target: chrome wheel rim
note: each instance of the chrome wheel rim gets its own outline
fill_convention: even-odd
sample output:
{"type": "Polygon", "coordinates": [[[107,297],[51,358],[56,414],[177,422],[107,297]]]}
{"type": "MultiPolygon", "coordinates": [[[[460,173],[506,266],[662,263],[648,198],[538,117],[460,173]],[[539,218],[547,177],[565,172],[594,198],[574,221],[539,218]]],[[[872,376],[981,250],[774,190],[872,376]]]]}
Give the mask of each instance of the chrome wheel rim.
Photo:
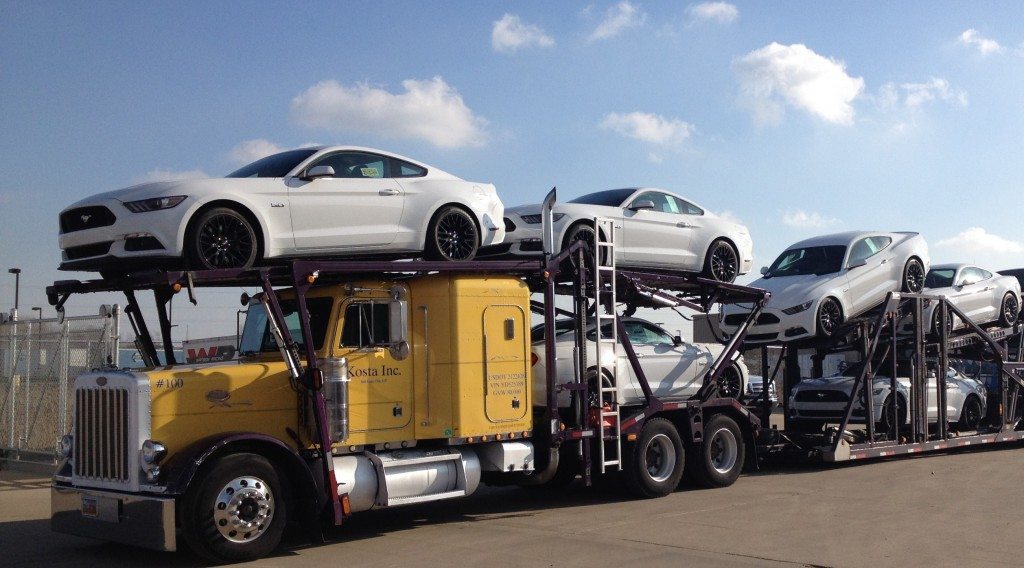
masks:
{"type": "Polygon", "coordinates": [[[841,311],[838,304],[833,300],[826,300],[821,306],[819,310],[819,328],[822,333],[826,335],[831,335],[838,326],[841,320],[841,311]]]}
{"type": "Polygon", "coordinates": [[[664,434],[657,434],[648,441],[644,451],[646,471],[651,479],[656,482],[663,482],[670,478],[674,472],[676,459],[676,450],[670,438],[664,434]]]}
{"type": "Polygon", "coordinates": [[[712,275],[716,280],[727,283],[731,282],[735,279],[737,272],[737,259],[735,253],[730,246],[724,243],[720,243],[714,250],[711,257],[711,271],[712,275]]]}
{"type": "Polygon", "coordinates": [[[469,258],[476,248],[477,234],[475,224],[466,214],[457,212],[449,212],[439,219],[435,231],[435,235],[438,248],[445,257],[451,260],[463,260],[469,258]]]}
{"type": "Polygon", "coordinates": [[[923,285],[925,277],[923,266],[918,261],[911,261],[907,266],[905,273],[904,284],[906,290],[913,293],[919,292],[923,289],[923,285]]]}
{"type": "Polygon", "coordinates": [[[710,440],[710,459],[712,467],[719,473],[723,474],[727,474],[735,467],[738,457],[738,443],[736,438],[732,431],[726,428],[721,428],[715,431],[710,440]]]}
{"type": "Polygon", "coordinates": [[[222,537],[229,541],[237,543],[246,543],[254,541],[264,534],[269,527],[274,516],[276,506],[273,494],[266,482],[256,477],[247,476],[234,479],[224,486],[217,496],[214,506],[214,523],[222,537]]]}
{"type": "Polygon", "coordinates": [[[200,228],[198,232],[198,244],[199,252],[204,263],[211,268],[230,268],[243,267],[250,263],[255,249],[255,236],[249,225],[235,215],[221,214],[208,219],[200,228]]]}

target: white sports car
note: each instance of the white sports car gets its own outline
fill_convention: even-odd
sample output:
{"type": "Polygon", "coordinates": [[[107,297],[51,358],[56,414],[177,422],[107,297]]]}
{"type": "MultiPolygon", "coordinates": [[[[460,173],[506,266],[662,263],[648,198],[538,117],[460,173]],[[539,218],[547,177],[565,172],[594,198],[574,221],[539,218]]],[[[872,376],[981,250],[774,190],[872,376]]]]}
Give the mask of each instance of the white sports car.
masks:
{"type": "Polygon", "coordinates": [[[367,255],[414,256],[423,253],[436,260],[467,260],[473,258],[480,247],[499,243],[504,239],[503,208],[493,185],[467,181],[409,158],[368,148],[345,146],[294,149],[262,158],[222,178],[148,183],[85,198],[61,212],[59,245],[63,253],[62,269],[122,271],[133,266],[184,264],[193,268],[225,268],[254,266],[264,260],[311,255],[330,256],[367,255]]]}
{"type": "MultiPolygon", "coordinates": [[[[944,296],[976,324],[981,325],[996,321],[1005,326],[1013,325],[1018,319],[1021,302],[1021,289],[1019,281],[1015,277],[998,275],[976,266],[967,264],[944,264],[933,266],[926,275],[923,293],[944,296]]],[[[932,331],[939,331],[940,313],[936,310],[937,304],[927,303],[923,314],[923,321],[930,322],[932,331]]],[[[947,321],[947,328],[951,330],[965,325],[958,317],[951,314],[951,318],[947,321]]]]}
{"type": "MultiPolygon", "coordinates": [[[[762,277],[749,285],[771,292],[771,298],[746,337],[748,343],[791,341],[819,336],[830,337],[844,321],[862,314],[881,304],[889,292],[921,292],[929,264],[927,244],[919,234],[908,232],[848,232],[816,237],[796,243],[785,250],[770,267],[762,268],[762,277]]],[[[728,333],[734,333],[750,311],[742,306],[728,305],[722,309],[722,329],[728,333]]]]}
{"type": "MultiPolygon", "coordinates": [[[[731,282],[738,276],[750,271],[752,263],[752,241],[746,227],[721,218],[686,199],[668,191],[652,188],[628,188],[602,191],[581,196],[564,203],[556,203],[553,212],[555,243],[565,247],[579,239],[594,240],[593,218],[599,216],[615,220],[615,262],[623,267],[677,269],[700,273],[718,281],[731,282]]],[[[542,252],[541,205],[526,205],[507,209],[504,222],[510,253],[516,255],[536,255],[542,252]]]]}
{"type": "MultiPolygon", "coordinates": [[[[862,364],[856,363],[837,376],[812,379],[804,379],[791,389],[789,404],[789,422],[799,430],[808,431],[820,431],[824,423],[837,423],[841,421],[850,398],[855,379],[862,369],[862,364]]],[[[946,415],[949,422],[956,422],[959,430],[976,430],[985,414],[987,406],[987,393],[984,383],[974,378],[966,376],[949,367],[946,382],[946,415]]],[[[871,389],[874,423],[884,430],[891,429],[892,410],[891,379],[885,376],[874,376],[871,389]]],[[[899,425],[909,424],[908,402],[910,398],[910,378],[897,376],[898,407],[897,418],[899,425]]],[[[929,422],[937,421],[937,385],[934,364],[929,363],[927,399],[929,422]]],[[[865,399],[862,395],[854,405],[850,423],[865,423],[865,399]]]]}
{"type": "MultiPolygon", "coordinates": [[[[702,384],[707,369],[724,347],[718,344],[688,344],[655,324],[639,318],[623,318],[623,323],[654,395],[664,398],[687,398],[697,393],[702,384]]],[[[563,319],[556,322],[556,368],[560,383],[572,380],[574,365],[575,319],[563,319]]],[[[617,355],[618,401],[622,404],[636,404],[643,400],[643,393],[624,349],[618,348],[617,355]]],[[[532,329],[533,355],[533,387],[535,404],[544,406],[546,399],[544,325],[538,325],[532,329]]],[[[738,359],[721,376],[719,387],[721,396],[736,398],[746,391],[748,371],[742,359],[738,359]]],[[[596,365],[596,328],[592,323],[587,330],[588,364],[596,365]]],[[[602,361],[606,374],[610,373],[613,356],[609,348],[602,361]]],[[[569,406],[570,398],[568,391],[563,391],[558,394],[559,407],[569,406]]],[[[611,337],[610,328],[601,337],[611,337]]]]}

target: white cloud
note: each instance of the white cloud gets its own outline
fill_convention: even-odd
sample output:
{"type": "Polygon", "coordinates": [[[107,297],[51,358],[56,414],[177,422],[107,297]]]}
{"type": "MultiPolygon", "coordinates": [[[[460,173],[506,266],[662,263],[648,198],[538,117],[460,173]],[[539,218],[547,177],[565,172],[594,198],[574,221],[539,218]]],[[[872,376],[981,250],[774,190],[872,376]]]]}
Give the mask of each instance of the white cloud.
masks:
{"type": "Polygon", "coordinates": [[[402,82],[404,92],[395,94],[363,83],[347,87],[333,80],[320,82],[296,96],[291,103],[293,117],[296,122],[304,126],[336,132],[357,132],[393,138],[421,139],[442,148],[480,147],[486,143],[486,120],[475,115],[464,102],[460,94],[439,76],[429,80],[408,79],[402,82]]]}
{"type": "Polygon", "coordinates": [[[810,212],[800,209],[785,211],[781,222],[790,227],[804,229],[808,228],[819,229],[838,224],[839,220],[835,218],[828,217],[817,212],[810,212]]]}
{"type": "Polygon", "coordinates": [[[975,48],[983,56],[995,53],[1001,53],[1004,49],[997,41],[981,36],[978,30],[972,28],[964,31],[959,37],[959,42],[966,46],[975,48]]]}
{"type": "Polygon", "coordinates": [[[680,144],[690,136],[694,129],[693,125],[678,119],[667,118],[654,114],[635,111],[627,114],[613,113],[607,114],[600,124],[601,128],[608,129],[626,137],[661,145],[669,145],[680,144]]]}
{"type": "Polygon", "coordinates": [[[752,110],[756,123],[779,123],[784,113],[783,103],[805,111],[822,120],[830,123],[848,125],[853,123],[854,109],[851,102],[863,92],[864,78],[850,76],[846,72],[844,62],[819,55],[802,44],[784,45],[774,42],[733,61],[733,68],[739,79],[741,90],[741,102],[752,110]]]}
{"type": "Polygon", "coordinates": [[[733,211],[729,210],[724,210],[717,213],[717,216],[723,220],[739,224],[744,226],[744,223],[733,211]]]}
{"type": "Polygon", "coordinates": [[[648,161],[653,164],[659,164],[659,165],[663,163],[663,156],[659,154],[651,151],[648,155],[648,161]]]}
{"type": "Polygon", "coordinates": [[[239,165],[245,165],[270,155],[283,151],[285,149],[278,145],[265,139],[252,139],[240,143],[230,150],[227,156],[230,161],[239,165]]]}
{"type": "Polygon", "coordinates": [[[943,78],[932,77],[925,83],[903,83],[899,85],[892,83],[885,83],[879,90],[875,100],[878,106],[883,110],[890,110],[902,105],[907,108],[916,109],[929,102],[937,100],[960,106],[966,106],[968,102],[967,93],[961,89],[953,88],[949,82],[943,78]]]}
{"type": "Polygon", "coordinates": [[[1006,254],[1024,252],[1024,244],[990,233],[980,227],[971,227],[952,237],[936,242],[936,247],[945,247],[975,254],[996,253],[1006,254]]]}
{"type": "Polygon", "coordinates": [[[693,20],[708,21],[713,21],[724,24],[730,23],[736,20],[739,16],[739,12],[736,6],[730,3],[722,1],[714,1],[692,5],[686,10],[693,20]]]}
{"type": "Polygon", "coordinates": [[[140,183],[184,180],[209,178],[211,176],[199,169],[183,171],[178,171],[163,169],[154,169],[147,173],[134,179],[134,183],[140,183]]]}
{"type": "Polygon", "coordinates": [[[521,48],[530,47],[551,47],[555,45],[554,39],[548,35],[537,25],[523,23],[519,16],[506,12],[501,19],[494,22],[492,32],[492,46],[495,51],[506,53],[513,53],[521,48]]]}
{"type": "Polygon", "coordinates": [[[607,10],[603,19],[588,37],[588,41],[594,41],[608,39],[616,36],[626,29],[640,26],[646,21],[646,14],[637,6],[627,1],[622,1],[607,10]]]}

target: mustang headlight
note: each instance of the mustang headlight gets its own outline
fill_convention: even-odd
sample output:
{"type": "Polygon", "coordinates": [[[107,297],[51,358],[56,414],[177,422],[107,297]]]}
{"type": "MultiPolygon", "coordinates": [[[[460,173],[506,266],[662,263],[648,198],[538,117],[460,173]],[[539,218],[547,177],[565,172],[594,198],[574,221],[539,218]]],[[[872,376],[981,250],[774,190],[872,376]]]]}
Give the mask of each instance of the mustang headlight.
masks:
{"type": "Polygon", "coordinates": [[[805,311],[810,308],[814,301],[807,301],[807,302],[794,306],[787,308],[782,310],[782,312],[788,315],[793,315],[805,311]]]}
{"type": "Polygon", "coordinates": [[[126,208],[135,213],[147,212],[173,208],[185,200],[188,196],[171,196],[132,201],[122,203],[126,208]]]}
{"type": "MultiPolygon", "coordinates": [[[[530,224],[538,224],[542,223],[542,214],[531,214],[529,215],[521,215],[521,217],[525,223],[530,224]]],[[[554,213],[552,217],[554,222],[558,221],[565,217],[565,213],[554,213]]]]}

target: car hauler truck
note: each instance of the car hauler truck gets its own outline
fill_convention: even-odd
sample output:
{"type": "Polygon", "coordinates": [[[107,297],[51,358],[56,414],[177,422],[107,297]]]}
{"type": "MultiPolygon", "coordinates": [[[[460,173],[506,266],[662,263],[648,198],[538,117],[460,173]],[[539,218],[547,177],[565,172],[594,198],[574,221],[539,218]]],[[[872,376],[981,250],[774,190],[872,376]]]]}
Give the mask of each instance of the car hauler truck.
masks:
{"type": "MultiPolygon", "coordinates": [[[[736,479],[760,427],[758,419],[733,399],[718,396],[718,380],[737,355],[745,331],[768,299],[763,291],[682,274],[653,274],[615,270],[611,224],[595,219],[599,235],[593,246],[580,242],[536,261],[408,262],[294,261],[288,265],[256,269],[142,274],[115,280],[57,282],[47,291],[58,310],[72,294],[117,290],[126,294],[128,316],[148,364],[147,370],[97,369],[75,379],[73,431],[62,440],[63,460],[52,486],[52,527],[56,531],[172,551],[179,537],[204,558],[216,562],[242,561],[266,555],[277,546],[287,521],[300,522],[314,541],[322,538],[321,523],[341,525],[345,517],[364,510],[469,496],[482,483],[542,484],[598,476],[619,477],[638,496],[655,497],[674,491],[685,469],[706,486],[727,486],[736,479]],[[705,312],[721,302],[743,302],[755,309],[710,367],[698,395],[684,400],[658,398],[650,387],[615,310],[618,306],[685,307],[705,312]],[[204,286],[256,286],[263,291],[243,300],[249,310],[237,360],[203,365],[175,365],[173,352],[166,353],[169,366],[155,367],[157,352],[136,298],[136,291],[153,291],[164,346],[171,346],[167,304],[175,294],[186,292],[194,303],[204,286]],[[615,373],[590,382],[602,361],[586,361],[584,325],[577,325],[576,372],[570,377],[554,376],[556,295],[572,297],[571,317],[599,319],[597,342],[625,351],[645,397],[638,405],[622,406],[615,373]],[[546,337],[546,376],[531,378],[530,326],[531,292],[540,294],[546,337]],[[545,400],[531,400],[535,389],[545,400]]],[[[552,193],[545,206],[545,226],[550,229],[552,193]]]]}

